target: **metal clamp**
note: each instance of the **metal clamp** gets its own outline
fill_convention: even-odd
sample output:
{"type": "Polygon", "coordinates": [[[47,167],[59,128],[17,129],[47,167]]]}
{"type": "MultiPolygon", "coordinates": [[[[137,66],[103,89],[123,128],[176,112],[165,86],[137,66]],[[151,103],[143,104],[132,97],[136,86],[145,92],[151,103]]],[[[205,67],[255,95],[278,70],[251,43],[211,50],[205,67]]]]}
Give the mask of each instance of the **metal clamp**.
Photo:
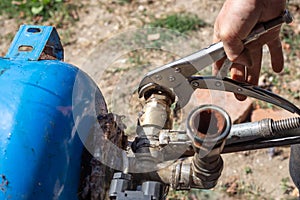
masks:
{"type": "Polygon", "coordinates": [[[5,57],[5,58],[15,60],[23,60],[36,61],[40,59],[43,53],[52,59],[63,60],[64,56],[64,52],[57,32],[55,28],[50,26],[41,26],[25,25],[21,25],[16,35],[5,57]]]}

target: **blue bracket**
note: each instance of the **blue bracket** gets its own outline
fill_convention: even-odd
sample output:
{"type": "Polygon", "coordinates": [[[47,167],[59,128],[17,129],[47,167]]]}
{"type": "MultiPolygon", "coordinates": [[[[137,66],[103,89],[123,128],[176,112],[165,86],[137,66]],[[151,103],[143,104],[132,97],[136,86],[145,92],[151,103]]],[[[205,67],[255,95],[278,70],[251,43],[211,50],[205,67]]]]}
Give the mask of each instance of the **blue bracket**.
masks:
{"type": "Polygon", "coordinates": [[[57,32],[55,28],[51,26],[43,26],[25,25],[21,25],[5,57],[6,58],[14,60],[25,60],[34,61],[41,60],[42,54],[47,55],[45,59],[49,58],[59,60],[63,60],[64,55],[62,46],[60,42],[60,39],[57,32]]]}

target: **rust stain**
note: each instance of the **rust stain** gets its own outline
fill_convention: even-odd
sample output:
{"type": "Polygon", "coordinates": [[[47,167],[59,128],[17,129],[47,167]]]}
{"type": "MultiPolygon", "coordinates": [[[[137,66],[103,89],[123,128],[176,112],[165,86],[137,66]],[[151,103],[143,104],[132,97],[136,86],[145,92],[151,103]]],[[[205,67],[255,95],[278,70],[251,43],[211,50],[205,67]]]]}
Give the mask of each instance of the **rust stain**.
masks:
{"type": "Polygon", "coordinates": [[[3,192],[5,192],[7,188],[8,184],[9,186],[9,182],[6,177],[6,176],[2,174],[1,177],[2,180],[0,184],[0,190],[3,192]]]}
{"type": "MultiPolygon", "coordinates": [[[[91,158],[88,158],[87,165],[83,167],[82,173],[84,174],[82,178],[81,185],[79,189],[79,199],[82,200],[89,199],[93,200],[100,199],[106,199],[110,198],[107,195],[110,187],[110,183],[113,177],[114,169],[111,168],[101,163],[98,159],[91,156],[90,154],[91,158]]],[[[112,163],[121,162],[122,159],[119,158],[120,155],[116,155],[117,151],[113,151],[110,146],[106,146],[107,142],[102,141],[109,140],[114,144],[121,149],[126,149],[127,145],[127,137],[124,132],[125,126],[122,121],[123,117],[112,113],[102,114],[97,117],[99,123],[104,133],[97,136],[93,138],[92,143],[100,148],[104,159],[110,159],[112,163]],[[98,144],[103,144],[99,146],[98,144]]]]}
{"type": "Polygon", "coordinates": [[[124,132],[124,129],[126,129],[126,127],[123,123],[122,120],[122,116],[117,115],[112,113],[108,113],[108,114],[99,115],[98,117],[98,121],[101,127],[104,131],[104,137],[109,140],[113,143],[117,145],[119,147],[123,149],[126,149],[127,143],[127,137],[124,132]]]}

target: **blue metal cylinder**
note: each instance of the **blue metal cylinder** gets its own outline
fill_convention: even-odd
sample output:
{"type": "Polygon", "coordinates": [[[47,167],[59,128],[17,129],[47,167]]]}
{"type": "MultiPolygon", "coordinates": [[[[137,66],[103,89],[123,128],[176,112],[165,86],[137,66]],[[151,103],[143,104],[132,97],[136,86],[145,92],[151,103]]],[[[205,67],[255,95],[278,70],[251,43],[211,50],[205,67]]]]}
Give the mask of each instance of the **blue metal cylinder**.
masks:
{"type": "MultiPolygon", "coordinates": [[[[73,108],[74,91],[74,84],[79,73],[92,83],[85,87],[97,87],[86,74],[81,72],[78,68],[58,60],[36,60],[16,59],[9,56],[6,58],[0,58],[0,180],[0,199],[26,200],[51,199],[72,200],[77,198],[80,176],[81,155],[84,147],[83,143],[77,133],[74,117],[73,108]]],[[[80,94],[80,91],[74,94],[80,94]]]]}

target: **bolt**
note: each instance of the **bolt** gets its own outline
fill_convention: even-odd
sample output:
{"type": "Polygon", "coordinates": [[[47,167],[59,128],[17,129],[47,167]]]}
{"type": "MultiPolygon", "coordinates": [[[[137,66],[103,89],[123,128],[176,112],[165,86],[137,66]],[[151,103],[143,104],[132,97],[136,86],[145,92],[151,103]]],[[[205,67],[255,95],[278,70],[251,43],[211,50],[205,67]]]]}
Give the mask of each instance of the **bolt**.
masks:
{"type": "Polygon", "coordinates": [[[219,87],[223,84],[221,82],[217,81],[215,84],[216,87],[219,87]]]}
{"type": "Polygon", "coordinates": [[[195,87],[199,87],[201,85],[196,81],[192,81],[192,83],[191,84],[195,87]]]}
{"type": "Polygon", "coordinates": [[[237,90],[238,92],[242,92],[244,90],[242,88],[238,88],[237,90]]]}
{"type": "Polygon", "coordinates": [[[177,67],[176,66],[175,71],[176,73],[180,73],[181,71],[181,69],[177,67]]]}
{"type": "Polygon", "coordinates": [[[160,75],[155,75],[155,80],[158,81],[162,80],[162,76],[160,75]]]}
{"type": "Polygon", "coordinates": [[[175,77],[171,76],[169,76],[169,80],[170,82],[174,82],[176,80],[175,77]]]}

